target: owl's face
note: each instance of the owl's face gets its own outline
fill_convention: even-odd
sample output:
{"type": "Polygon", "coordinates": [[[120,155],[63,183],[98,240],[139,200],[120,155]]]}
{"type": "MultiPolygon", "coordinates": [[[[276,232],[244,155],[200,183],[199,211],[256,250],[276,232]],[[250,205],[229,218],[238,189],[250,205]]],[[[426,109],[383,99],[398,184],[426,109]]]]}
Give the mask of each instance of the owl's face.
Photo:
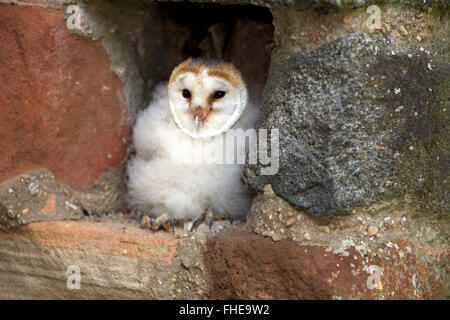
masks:
{"type": "Polygon", "coordinates": [[[189,59],[174,69],[169,81],[169,102],[171,114],[180,129],[186,134],[196,139],[207,138],[217,136],[227,131],[239,120],[247,105],[247,92],[246,87],[238,71],[230,64],[224,62],[214,63],[201,60],[193,60],[189,59]]]}

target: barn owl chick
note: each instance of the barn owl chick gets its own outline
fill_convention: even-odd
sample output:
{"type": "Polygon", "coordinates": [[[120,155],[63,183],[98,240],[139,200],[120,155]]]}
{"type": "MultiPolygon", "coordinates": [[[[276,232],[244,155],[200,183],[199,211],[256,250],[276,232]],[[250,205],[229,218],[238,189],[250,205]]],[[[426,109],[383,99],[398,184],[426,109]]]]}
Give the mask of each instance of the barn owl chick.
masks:
{"type": "Polygon", "coordinates": [[[230,64],[223,61],[213,61],[201,59],[188,59],[173,70],[168,83],[159,85],[156,89],[149,107],[139,114],[133,133],[136,155],[128,164],[130,205],[151,218],[146,219],[152,228],[167,225],[167,221],[179,220],[184,221],[196,221],[199,217],[207,215],[228,215],[232,218],[244,218],[250,207],[252,192],[241,180],[242,164],[224,164],[213,162],[218,150],[222,153],[245,153],[245,144],[227,145],[224,150],[217,147],[228,130],[238,128],[247,129],[253,127],[258,115],[257,106],[248,103],[246,86],[239,72],[230,64]],[[201,163],[194,160],[202,157],[201,163]]]}

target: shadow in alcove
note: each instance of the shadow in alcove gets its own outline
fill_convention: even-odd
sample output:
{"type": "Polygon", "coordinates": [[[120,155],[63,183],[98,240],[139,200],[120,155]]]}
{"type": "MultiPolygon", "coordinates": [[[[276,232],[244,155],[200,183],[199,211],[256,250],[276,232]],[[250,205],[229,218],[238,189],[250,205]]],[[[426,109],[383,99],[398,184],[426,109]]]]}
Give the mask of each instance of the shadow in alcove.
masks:
{"type": "Polygon", "coordinates": [[[242,73],[249,88],[250,99],[257,104],[261,102],[263,88],[267,78],[272,50],[274,46],[272,16],[268,9],[254,6],[188,3],[156,3],[140,3],[140,10],[143,14],[139,35],[129,37],[130,48],[144,83],[144,99],[146,107],[151,98],[151,93],[158,82],[167,81],[174,67],[188,57],[194,57],[221,58],[232,62],[242,73]]]}

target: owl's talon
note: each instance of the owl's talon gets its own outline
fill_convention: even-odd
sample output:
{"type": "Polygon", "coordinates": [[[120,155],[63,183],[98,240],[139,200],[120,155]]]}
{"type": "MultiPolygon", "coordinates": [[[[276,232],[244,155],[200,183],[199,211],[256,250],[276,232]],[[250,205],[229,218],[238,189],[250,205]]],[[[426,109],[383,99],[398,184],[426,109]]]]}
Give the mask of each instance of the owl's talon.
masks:
{"type": "Polygon", "coordinates": [[[208,225],[210,232],[214,221],[226,220],[230,220],[230,224],[233,221],[228,213],[222,214],[214,214],[211,209],[208,208],[206,211],[200,214],[191,222],[187,225],[187,230],[191,232],[193,231],[198,223],[201,222],[205,221],[208,225]]]}
{"type": "Polygon", "coordinates": [[[170,219],[170,222],[172,230],[172,233],[174,236],[175,224],[173,219],[170,219]]]}
{"type": "Polygon", "coordinates": [[[154,219],[151,218],[150,220],[150,224],[151,228],[150,228],[154,234],[155,230],[155,223],[154,219]]]}
{"type": "Polygon", "coordinates": [[[152,223],[152,219],[145,215],[143,215],[141,220],[140,227],[143,229],[147,228],[151,228],[152,223]]]}
{"type": "Polygon", "coordinates": [[[209,230],[211,231],[214,216],[211,209],[207,209],[206,214],[206,216],[208,219],[209,230]]]}
{"type": "Polygon", "coordinates": [[[191,233],[192,232],[196,225],[199,221],[200,220],[196,218],[196,219],[193,220],[190,224],[190,225],[188,229],[191,233]]]}
{"type": "Polygon", "coordinates": [[[158,230],[160,229],[164,229],[169,232],[169,229],[172,229],[172,233],[174,236],[175,228],[175,222],[174,220],[167,217],[167,215],[163,214],[156,219],[150,218],[147,216],[143,216],[141,223],[141,228],[146,228],[152,230],[153,233],[158,230]]]}
{"type": "Polygon", "coordinates": [[[198,222],[200,222],[204,221],[205,217],[205,213],[203,212],[199,214],[191,223],[190,227],[188,227],[188,229],[191,233],[192,232],[198,222]]]}

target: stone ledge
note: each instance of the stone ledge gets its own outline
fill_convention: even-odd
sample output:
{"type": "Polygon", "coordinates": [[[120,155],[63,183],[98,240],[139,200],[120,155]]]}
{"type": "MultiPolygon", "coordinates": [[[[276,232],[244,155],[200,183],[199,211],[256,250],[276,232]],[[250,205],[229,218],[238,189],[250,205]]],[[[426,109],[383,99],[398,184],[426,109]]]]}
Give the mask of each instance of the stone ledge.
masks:
{"type": "Polygon", "coordinates": [[[52,221],[32,224],[21,228],[12,233],[0,233],[0,299],[432,299],[445,297],[448,273],[448,252],[444,249],[420,246],[410,241],[403,240],[393,241],[390,246],[361,248],[352,245],[343,252],[334,252],[323,246],[286,240],[276,241],[246,231],[239,227],[227,227],[219,234],[207,234],[200,229],[193,233],[185,233],[178,228],[174,236],[170,233],[158,232],[154,234],[140,228],[133,221],[52,221]],[[75,264],[81,269],[81,290],[67,290],[67,267],[75,264]],[[382,287],[371,289],[367,288],[371,265],[379,266],[381,271],[379,280],[382,287]]]}
{"type": "Polygon", "coordinates": [[[82,221],[51,221],[44,223],[39,223],[31,224],[21,229],[14,233],[0,234],[0,239],[5,241],[12,240],[25,243],[26,242],[54,248],[85,252],[92,254],[108,254],[114,256],[120,255],[131,258],[162,259],[167,262],[170,262],[174,255],[179,241],[164,233],[157,233],[153,235],[142,229],[137,228],[131,224],[125,223],[113,223],[101,222],[101,223],[82,221]]]}
{"type": "Polygon", "coordinates": [[[0,233],[0,299],[83,299],[104,298],[113,299],[137,299],[155,298],[151,290],[154,282],[161,271],[160,267],[170,264],[177,248],[179,240],[163,233],[152,234],[129,223],[73,221],[53,221],[29,224],[13,233],[0,233]],[[79,265],[81,272],[81,290],[68,290],[66,286],[67,276],[66,272],[69,265],[79,265]]]}

